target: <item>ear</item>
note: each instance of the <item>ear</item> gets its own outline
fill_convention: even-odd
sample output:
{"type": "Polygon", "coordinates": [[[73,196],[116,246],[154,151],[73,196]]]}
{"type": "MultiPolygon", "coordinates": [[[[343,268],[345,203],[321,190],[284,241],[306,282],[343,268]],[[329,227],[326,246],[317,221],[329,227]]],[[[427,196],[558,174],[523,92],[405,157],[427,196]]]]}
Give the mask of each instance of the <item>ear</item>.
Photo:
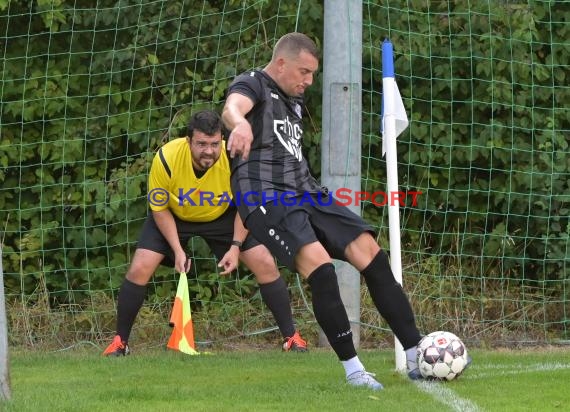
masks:
{"type": "Polygon", "coordinates": [[[285,67],[287,63],[285,58],[281,57],[279,58],[276,60],[278,70],[281,74],[285,69],[285,67]]]}

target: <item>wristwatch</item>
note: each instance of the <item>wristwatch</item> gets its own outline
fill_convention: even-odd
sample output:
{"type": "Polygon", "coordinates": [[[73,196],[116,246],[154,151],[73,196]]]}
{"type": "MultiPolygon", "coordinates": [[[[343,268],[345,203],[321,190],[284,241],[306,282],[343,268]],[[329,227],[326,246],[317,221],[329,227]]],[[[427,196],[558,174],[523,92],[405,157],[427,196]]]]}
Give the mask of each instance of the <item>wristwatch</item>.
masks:
{"type": "Polygon", "coordinates": [[[241,247],[243,243],[243,242],[236,240],[232,240],[231,245],[236,246],[239,248],[241,248],[241,247]]]}

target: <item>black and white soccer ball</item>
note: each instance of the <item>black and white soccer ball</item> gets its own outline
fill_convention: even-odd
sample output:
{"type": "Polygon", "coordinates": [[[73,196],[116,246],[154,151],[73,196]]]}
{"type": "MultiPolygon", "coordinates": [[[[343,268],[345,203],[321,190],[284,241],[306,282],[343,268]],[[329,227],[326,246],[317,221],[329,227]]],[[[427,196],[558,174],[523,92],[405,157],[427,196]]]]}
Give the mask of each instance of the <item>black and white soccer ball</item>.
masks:
{"type": "Polygon", "coordinates": [[[420,372],[423,377],[427,379],[438,380],[453,380],[461,374],[467,365],[468,359],[468,355],[466,347],[459,337],[452,333],[447,331],[437,331],[424,336],[419,343],[417,347],[417,360],[420,372]]]}

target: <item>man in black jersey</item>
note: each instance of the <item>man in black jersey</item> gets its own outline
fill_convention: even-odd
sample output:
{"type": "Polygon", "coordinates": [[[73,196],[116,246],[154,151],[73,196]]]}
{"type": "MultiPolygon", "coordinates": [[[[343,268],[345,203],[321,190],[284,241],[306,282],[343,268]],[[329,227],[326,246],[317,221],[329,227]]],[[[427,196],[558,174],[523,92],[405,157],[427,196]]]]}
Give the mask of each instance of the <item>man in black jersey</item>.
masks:
{"type": "Polygon", "coordinates": [[[406,350],[408,374],[411,379],[421,378],[416,360],[416,346],[421,338],[411,306],[404,292],[392,273],[387,255],[374,240],[374,229],[359,216],[348,209],[335,203],[327,189],[321,186],[309,172],[308,164],[301,151],[303,93],[312,84],[314,74],[318,68],[318,51],[314,42],[302,33],[289,33],[280,38],[274,48],[272,58],[264,69],[248,72],[238,76],[229,87],[222,117],[230,133],[228,144],[232,165],[231,185],[234,195],[244,200],[238,204],[238,210],[246,226],[257,239],[268,247],[281,263],[298,272],[307,280],[311,288],[315,317],[344,367],[348,383],[377,390],[384,388],[364,367],[358,357],[353,343],[349,320],[340,296],[336,272],[332,262],[333,258],[350,262],[363,276],[375,305],[406,350]]]}
{"type": "Polygon", "coordinates": [[[306,351],[306,343],[295,328],[286,283],[280,275],[274,259],[266,248],[248,234],[236,212],[236,208],[229,201],[221,202],[201,201],[203,195],[212,195],[208,199],[230,194],[230,166],[222,135],[223,123],[217,112],[206,110],[193,114],[188,126],[188,136],[172,140],[162,146],[154,157],[148,181],[148,198],[151,211],[144,223],[133,259],[119,291],[117,309],[117,334],[103,354],[107,356],[123,356],[129,353],[128,339],[136,317],[144,301],[147,284],[160,264],[173,267],[179,272],[190,270],[190,262],[184,249],[191,236],[202,236],[220,262],[221,274],[228,274],[237,267],[238,257],[253,272],[259,285],[262,299],[271,311],[284,338],[283,351],[306,351]],[[188,197],[179,198],[181,188],[188,197]]]}

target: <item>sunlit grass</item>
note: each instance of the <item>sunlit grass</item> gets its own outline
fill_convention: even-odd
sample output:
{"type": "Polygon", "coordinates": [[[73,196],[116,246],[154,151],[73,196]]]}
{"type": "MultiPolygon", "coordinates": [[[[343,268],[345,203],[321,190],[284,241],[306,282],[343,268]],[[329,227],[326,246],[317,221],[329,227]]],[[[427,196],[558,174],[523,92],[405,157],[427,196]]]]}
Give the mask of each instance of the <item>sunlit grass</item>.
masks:
{"type": "Polygon", "coordinates": [[[394,353],[389,350],[359,352],[366,367],[386,386],[382,392],[346,386],[343,369],[330,349],[314,349],[307,354],[283,353],[277,350],[216,352],[209,355],[189,356],[176,352],[159,350],[140,352],[125,358],[103,358],[98,350],[90,349],[70,352],[34,353],[11,353],[11,375],[12,401],[0,405],[0,410],[11,411],[264,411],[288,411],[297,409],[307,411],[431,411],[461,410],[488,411],[553,411],[570,410],[570,395],[566,385],[570,380],[570,351],[538,349],[519,351],[473,351],[474,364],[458,380],[432,385],[417,385],[394,371],[394,353]]]}

